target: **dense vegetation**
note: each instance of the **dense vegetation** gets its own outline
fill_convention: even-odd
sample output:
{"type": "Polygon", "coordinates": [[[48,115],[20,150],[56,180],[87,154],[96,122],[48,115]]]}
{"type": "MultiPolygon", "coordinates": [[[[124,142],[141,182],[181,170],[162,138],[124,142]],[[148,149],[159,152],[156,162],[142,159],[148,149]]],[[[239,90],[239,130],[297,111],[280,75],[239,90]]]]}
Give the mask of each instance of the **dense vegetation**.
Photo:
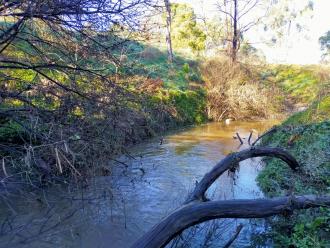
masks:
{"type": "MultiPolygon", "coordinates": [[[[205,92],[200,86],[201,82],[196,62],[177,57],[172,65],[168,65],[166,54],[159,49],[128,40],[121,48],[127,51],[120,67],[106,61],[107,58],[94,57],[90,54],[79,54],[85,51],[75,48],[69,56],[80,56],[79,65],[84,64],[91,68],[102,68],[102,74],[90,73],[74,74],[66,68],[58,68],[54,71],[50,65],[36,69],[23,64],[26,56],[42,63],[35,47],[27,42],[14,42],[4,54],[8,68],[2,69],[2,75],[6,82],[2,86],[5,93],[2,93],[0,139],[4,149],[1,153],[8,175],[23,175],[21,179],[43,184],[52,179],[53,175],[65,175],[79,177],[87,173],[86,168],[93,174],[95,170],[114,155],[125,151],[125,147],[152,136],[159,135],[171,128],[176,128],[183,125],[199,124],[206,120],[205,109],[205,92]],[[23,65],[10,65],[13,59],[19,59],[23,65]],[[93,164],[96,157],[98,166],[93,164]]],[[[51,54],[66,59],[52,47],[41,47],[52,50],[51,54]]],[[[35,36],[46,35],[47,28],[34,33],[35,36]]],[[[53,33],[49,30],[47,34],[52,38],[53,33]]],[[[119,49],[114,49],[113,53],[117,53],[119,49]]],[[[96,34],[95,39],[101,39],[96,34]]]]}
{"type": "Polygon", "coordinates": [[[208,60],[202,64],[201,68],[202,74],[208,94],[207,97],[208,116],[214,120],[218,121],[225,118],[240,119],[263,119],[282,118],[292,112],[306,107],[312,102],[323,96],[328,94],[330,76],[329,75],[330,68],[323,66],[274,65],[261,64],[255,65],[251,64],[241,63],[232,66],[228,59],[221,57],[216,57],[208,60]]]}
{"type": "MultiPolygon", "coordinates": [[[[294,173],[287,168],[283,163],[278,160],[267,160],[265,169],[259,174],[258,181],[260,186],[267,196],[274,196],[292,194],[296,193],[303,194],[320,194],[329,193],[330,185],[330,155],[329,151],[330,141],[330,124],[329,120],[330,112],[330,98],[328,94],[320,100],[314,102],[307,110],[295,114],[290,117],[279,127],[277,131],[262,140],[262,146],[282,147],[290,151],[297,159],[301,165],[301,169],[298,173],[294,173]]],[[[271,220],[272,230],[270,234],[276,245],[283,247],[328,247],[330,241],[325,237],[329,237],[330,231],[329,225],[330,217],[329,209],[321,209],[317,210],[310,210],[292,214],[286,217],[275,218],[271,220]]]]}

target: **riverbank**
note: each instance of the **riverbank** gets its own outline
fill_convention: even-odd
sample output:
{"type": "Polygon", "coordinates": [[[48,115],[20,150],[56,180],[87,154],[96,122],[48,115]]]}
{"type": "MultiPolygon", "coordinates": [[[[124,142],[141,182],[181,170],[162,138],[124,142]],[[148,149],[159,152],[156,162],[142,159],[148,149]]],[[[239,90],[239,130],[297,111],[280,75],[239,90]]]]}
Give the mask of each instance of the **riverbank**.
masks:
{"type": "MultiPolygon", "coordinates": [[[[66,115],[59,116],[57,121],[52,119],[46,120],[46,116],[27,116],[23,113],[15,116],[19,123],[13,121],[6,116],[1,116],[0,139],[3,148],[0,152],[2,159],[2,167],[1,174],[2,180],[1,189],[8,190],[22,184],[29,185],[33,188],[43,187],[53,183],[69,180],[78,181],[84,180],[95,175],[112,173],[110,169],[104,170],[104,165],[114,157],[127,151],[127,147],[156,136],[161,136],[168,131],[191,125],[196,125],[205,122],[207,118],[205,114],[205,93],[201,90],[174,90],[161,88],[151,92],[142,92],[143,96],[136,96],[140,100],[126,106],[121,106],[116,109],[110,109],[100,108],[98,113],[86,114],[87,109],[80,108],[78,114],[67,113],[66,115]],[[39,123],[32,130],[20,123],[27,122],[30,126],[29,117],[34,119],[40,117],[39,123]],[[47,132],[50,137],[45,138],[47,132]]],[[[131,94],[139,94],[132,90],[131,94]]],[[[60,108],[53,111],[61,112],[60,108]]]]}
{"type": "MultiPolygon", "coordinates": [[[[63,182],[80,182],[101,174],[108,174],[112,171],[103,167],[118,154],[126,153],[128,147],[147,139],[181,127],[200,124],[206,121],[206,92],[203,88],[197,61],[176,54],[172,63],[168,63],[166,50],[162,50],[138,41],[122,38],[111,33],[90,32],[93,49],[85,49],[87,44],[79,32],[72,31],[60,34],[70,42],[60,49],[55,46],[42,47],[44,53],[49,54],[50,58],[44,59],[33,44],[19,39],[6,49],[3,55],[9,62],[1,70],[4,80],[0,87],[0,153],[1,163],[0,176],[1,182],[0,187],[5,191],[13,187],[38,189],[63,182]],[[61,63],[53,67],[44,63],[50,59],[61,63]],[[32,61],[39,65],[38,69],[28,65],[32,61]],[[19,66],[12,66],[11,61],[20,61],[19,66]],[[106,47],[107,52],[99,52],[106,47]]],[[[34,21],[24,27],[24,32],[56,40],[58,39],[57,33],[34,21]]]]}
{"type": "Polygon", "coordinates": [[[277,119],[282,119],[293,113],[307,108],[311,102],[318,100],[320,96],[324,96],[328,94],[330,78],[330,67],[320,65],[316,66],[308,66],[254,63],[237,63],[233,66],[227,57],[216,57],[205,60],[201,65],[201,70],[202,76],[205,82],[205,87],[207,94],[207,116],[215,121],[220,121],[228,118],[238,120],[277,119]]]}
{"type": "MultiPolygon", "coordinates": [[[[330,184],[330,154],[329,150],[330,144],[330,97],[326,96],[320,100],[315,102],[306,110],[295,114],[290,117],[279,126],[276,132],[270,134],[262,139],[261,146],[281,147],[287,150],[297,159],[300,164],[301,168],[298,173],[294,173],[285,166],[280,160],[272,159],[265,160],[266,164],[265,168],[259,175],[257,179],[260,187],[266,196],[270,197],[291,194],[329,194],[330,184]]],[[[271,218],[269,222],[273,230],[265,236],[271,237],[276,247],[329,247],[330,242],[329,238],[330,232],[330,210],[321,208],[318,210],[307,210],[297,213],[293,213],[286,217],[281,217],[271,218]]]]}

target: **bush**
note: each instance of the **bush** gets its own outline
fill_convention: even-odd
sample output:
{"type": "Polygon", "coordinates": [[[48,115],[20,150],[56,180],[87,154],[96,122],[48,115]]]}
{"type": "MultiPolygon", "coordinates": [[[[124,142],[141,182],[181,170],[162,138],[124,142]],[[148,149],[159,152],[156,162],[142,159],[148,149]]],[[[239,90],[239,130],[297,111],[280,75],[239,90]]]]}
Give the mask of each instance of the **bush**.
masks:
{"type": "MultiPolygon", "coordinates": [[[[185,91],[171,89],[167,90],[163,89],[155,95],[151,97],[152,106],[157,109],[162,108],[163,110],[162,112],[168,115],[167,119],[171,119],[172,123],[166,125],[176,126],[196,124],[201,124],[207,120],[205,111],[206,101],[206,95],[202,90],[192,91],[189,90],[185,91]]],[[[156,115],[161,113],[160,111],[156,111],[156,115]]],[[[155,119],[160,119],[160,117],[156,117],[155,119]]]]}
{"type": "Polygon", "coordinates": [[[254,67],[241,64],[232,65],[228,59],[219,57],[206,61],[201,67],[202,74],[206,85],[207,95],[207,102],[208,116],[214,120],[219,121],[225,118],[242,119],[265,118],[270,118],[276,113],[281,106],[280,102],[274,97],[278,94],[279,89],[271,85],[267,85],[261,82],[259,73],[254,67]]]}

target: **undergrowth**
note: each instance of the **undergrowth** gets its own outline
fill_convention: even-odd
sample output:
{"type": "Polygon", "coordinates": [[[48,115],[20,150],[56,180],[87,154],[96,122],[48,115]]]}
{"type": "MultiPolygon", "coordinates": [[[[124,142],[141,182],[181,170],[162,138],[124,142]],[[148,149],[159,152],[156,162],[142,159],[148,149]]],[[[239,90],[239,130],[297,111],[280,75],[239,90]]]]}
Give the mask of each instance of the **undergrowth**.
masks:
{"type": "MultiPolygon", "coordinates": [[[[296,173],[291,171],[285,163],[277,159],[269,159],[265,160],[266,166],[259,175],[257,180],[263,192],[269,197],[292,194],[330,194],[330,135],[330,97],[326,96],[319,101],[313,103],[307,110],[295,114],[289,118],[278,128],[276,132],[263,138],[261,146],[281,147],[289,151],[297,160],[301,166],[301,170],[296,173]]],[[[276,247],[329,247],[330,243],[329,237],[330,233],[330,213],[329,209],[323,208],[313,210],[307,210],[285,217],[276,217],[269,219],[272,227],[272,232],[269,234],[273,240],[276,247]]]]}
{"type": "Polygon", "coordinates": [[[262,80],[259,74],[261,69],[256,66],[238,63],[233,65],[227,58],[218,57],[207,60],[201,65],[201,70],[207,92],[207,106],[209,118],[218,121],[228,118],[239,120],[246,119],[268,119],[273,118],[282,111],[283,108],[280,100],[277,96],[281,94],[279,88],[262,80]]]}
{"type": "Polygon", "coordinates": [[[288,65],[270,65],[262,71],[260,75],[262,79],[266,82],[270,82],[281,88],[283,100],[291,101],[291,104],[296,104],[306,106],[312,102],[318,100],[319,95],[323,96],[329,94],[330,72],[329,67],[319,65],[317,66],[310,66],[288,65]]]}

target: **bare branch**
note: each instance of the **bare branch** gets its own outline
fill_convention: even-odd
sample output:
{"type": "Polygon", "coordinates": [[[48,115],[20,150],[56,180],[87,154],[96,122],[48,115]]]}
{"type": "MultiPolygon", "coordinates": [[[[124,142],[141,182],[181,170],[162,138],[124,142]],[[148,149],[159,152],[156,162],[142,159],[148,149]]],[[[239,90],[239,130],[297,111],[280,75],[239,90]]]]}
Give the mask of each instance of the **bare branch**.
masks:
{"type": "Polygon", "coordinates": [[[209,173],[205,174],[203,178],[196,186],[194,190],[190,195],[185,203],[187,203],[198,200],[202,201],[206,201],[205,194],[206,190],[212,185],[214,181],[218,178],[226,171],[234,166],[238,163],[249,158],[266,156],[279,158],[280,159],[287,163],[290,168],[295,171],[299,166],[298,162],[296,161],[294,157],[284,150],[279,148],[256,148],[252,147],[251,149],[247,149],[239,152],[233,153],[229,155],[218,163],[209,173]]]}

